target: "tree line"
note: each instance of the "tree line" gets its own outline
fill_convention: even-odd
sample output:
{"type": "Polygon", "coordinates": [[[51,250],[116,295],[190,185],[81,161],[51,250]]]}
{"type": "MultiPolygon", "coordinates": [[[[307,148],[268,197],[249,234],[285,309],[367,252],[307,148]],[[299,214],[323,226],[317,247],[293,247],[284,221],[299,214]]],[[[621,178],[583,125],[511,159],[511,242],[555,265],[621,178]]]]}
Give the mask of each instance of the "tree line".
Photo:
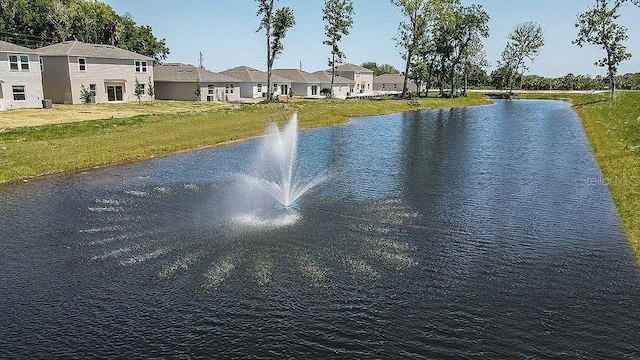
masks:
{"type": "Polygon", "coordinates": [[[129,14],[119,15],[108,5],[100,1],[82,0],[0,0],[0,39],[16,44],[32,48],[37,48],[69,40],[76,40],[88,43],[107,44],[115,46],[151,57],[158,63],[167,57],[169,50],[164,39],[159,39],[154,35],[150,26],[138,25],[129,14]]]}

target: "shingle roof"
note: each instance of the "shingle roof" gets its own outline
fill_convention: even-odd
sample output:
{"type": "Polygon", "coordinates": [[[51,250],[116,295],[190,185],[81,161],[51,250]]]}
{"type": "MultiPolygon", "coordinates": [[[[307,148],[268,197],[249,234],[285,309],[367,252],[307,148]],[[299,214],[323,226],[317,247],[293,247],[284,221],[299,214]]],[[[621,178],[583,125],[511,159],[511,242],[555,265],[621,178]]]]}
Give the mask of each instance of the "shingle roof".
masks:
{"type": "Polygon", "coordinates": [[[151,58],[134,52],[109,45],[99,44],[90,44],[77,41],[67,41],[51,45],[37,49],[39,51],[45,56],[78,56],[92,58],[127,59],[138,60],[154,60],[151,58]]]}
{"type": "MultiPolygon", "coordinates": [[[[313,73],[320,81],[321,83],[325,84],[330,84],[331,82],[331,71],[320,70],[313,73]]],[[[355,81],[341,76],[339,74],[335,74],[334,80],[334,84],[355,84],[355,81]]]]}
{"type": "Polygon", "coordinates": [[[313,74],[302,70],[296,69],[273,69],[271,73],[290,80],[294,83],[311,84],[316,84],[320,83],[320,79],[313,74]]]}
{"type": "Polygon", "coordinates": [[[223,74],[213,72],[206,69],[202,69],[192,65],[179,63],[168,63],[154,66],[154,80],[161,82],[195,82],[199,80],[201,82],[224,83],[231,83],[240,82],[239,80],[223,74]]]}
{"type": "MultiPolygon", "coordinates": [[[[256,83],[262,82],[263,83],[267,81],[267,73],[250,67],[244,66],[241,66],[234,68],[223,71],[220,73],[240,80],[243,82],[247,82],[256,83]]],[[[290,80],[274,74],[272,73],[271,81],[275,83],[290,82],[290,80]]]]}
{"type": "MultiPolygon", "coordinates": [[[[348,64],[344,64],[337,67],[336,68],[337,71],[357,71],[363,73],[373,73],[373,71],[371,70],[358,65],[347,63],[348,64]]],[[[329,72],[332,69],[328,69],[329,72]]]]}
{"type": "Polygon", "coordinates": [[[378,76],[374,76],[374,84],[383,83],[396,83],[400,84],[400,83],[404,84],[404,75],[398,74],[382,74],[378,76]]]}
{"type": "Polygon", "coordinates": [[[2,41],[0,39],[0,52],[16,53],[27,54],[41,54],[41,52],[25,47],[13,44],[8,42],[2,41]]]}

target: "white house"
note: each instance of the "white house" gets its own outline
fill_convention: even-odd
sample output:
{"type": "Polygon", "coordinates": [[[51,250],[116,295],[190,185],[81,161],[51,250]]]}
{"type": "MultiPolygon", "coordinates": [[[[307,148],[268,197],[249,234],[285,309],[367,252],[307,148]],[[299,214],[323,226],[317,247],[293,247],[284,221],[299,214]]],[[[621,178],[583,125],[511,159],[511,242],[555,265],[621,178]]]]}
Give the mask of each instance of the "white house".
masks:
{"type": "MultiPolygon", "coordinates": [[[[343,77],[354,81],[355,83],[354,91],[351,91],[350,96],[364,95],[373,94],[373,71],[364,67],[352,64],[344,64],[336,67],[335,72],[343,77]]],[[[326,70],[330,73],[331,69],[326,70]]]]}
{"type": "Polygon", "coordinates": [[[43,92],[40,61],[40,52],[35,50],[2,41],[0,41],[0,110],[24,108],[42,108],[43,92]]]}
{"type": "MultiPolygon", "coordinates": [[[[354,80],[346,78],[337,73],[336,73],[334,78],[333,85],[333,97],[340,98],[344,99],[354,93],[356,84],[354,80]]],[[[320,81],[321,89],[329,89],[331,86],[331,70],[327,71],[321,70],[313,73],[320,81]]]]}
{"type": "Polygon", "coordinates": [[[178,63],[171,63],[154,66],[155,98],[161,100],[210,101],[234,101],[240,99],[240,80],[228,76],[191,65],[178,63]],[[196,98],[196,88],[198,87],[200,91],[200,97],[196,98]]]}
{"type": "Polygon", "coordinates": [[[320,92],[321,88],[321,81],[316,75],[299,69],[273,69],[271,74],[291,80],[291,86],[292,94],[296,96],[309,97],[322,97],[320,92]]]}
{"type": "MultiPolygon", "coordinates": [[[[221,74],[240,80],[240,96],[243,98],[258,98],[266,96],[267,78],[267,73],[247,66],[240,66],[235,68],[229,69],[221,72],[221,74]]],[[[291,84],[291,80],[276,75],[272,73],[271,81],[273,89],[273,93],[275,96],[284,95],[288,95],[291,84]]]]}
{"type": "Polygon", "coordinates": [[[56,103],[76,104],[84,102],[81,96],[82,87],[94,94],[95,103],[138,101],[135,95],[136,79],[143,91],[143,101],[150,98],[147,94],[147,84],[153,83],[153,59],[149,57],[109,45],[91,44],[74,41],[67,41],[38,49],[42,54],[42,80],[45,97],[56,103]]]}

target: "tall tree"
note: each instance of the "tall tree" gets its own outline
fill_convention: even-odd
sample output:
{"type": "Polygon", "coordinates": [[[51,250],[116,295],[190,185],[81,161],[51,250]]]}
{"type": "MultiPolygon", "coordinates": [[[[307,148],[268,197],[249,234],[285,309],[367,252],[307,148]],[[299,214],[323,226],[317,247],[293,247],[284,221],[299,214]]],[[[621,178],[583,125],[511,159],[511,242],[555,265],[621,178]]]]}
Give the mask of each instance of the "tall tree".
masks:
{"type": "Polygon", "coordinates": [[[323,11],[323,21],[325,21],[325,34],[328,38],[322,43],[331,47],[331,56],[327,64],[331,67],[331,85],[330,89],[333,93],[333,89],[335,74],[335,69],[338,64],[342,63],[345,54],[340,50],[338,46],[343,36],[348,35],[350,30],[353,25],[354,8],[351,0],[325,0],[323,11]]]}
{"type": "Polygon", "coordinates": [[[258,0],[258,10],[256,16],[263,16],[257,31],[264,30],[266,35],[267,57],[267,101],[273,101],[272,91],[271,80],[273,64],[275,59],[284,51],[283,40],[286,35],[287,30],[295,25],[295,19],[293,15],[293,11],[288,7],[280,8],[274,13],[274,0],[258,0]]]}
{"type": "Polygon", "coordinates": [[[615,96],[616,82],[616,75],[619,64],[631,57],[631,53],[627,52],[625,47],[622,43],[628,39],[627,30],[624,26],[618,24],[614,21],[620,16],[617,12],[623,1],[617,0],[612,2],[608,0],[596,0],[595,6],[584,13],[579,15],[575,25],[579,30],[578,38],[571,43],[582,47],[586,42],[601,47],[606,51],[606,57],[593,63],[598,66],[607,68],[607,76],[611,84],[611,97],[615,96]]]}
{"type": "Polygon", "coordinates": [[[512,33],[509,34],[508,42],[502,54],[499,63],[499,67],[505,67],[507,74],[507,84],[509,87],[509,92],[512,92],[514,83],[517,77],[521,78],[527,68],[526,65],[526,59],[533,61],[540,51],[545,42],[544,37],[544,32],[540,25],[534,22],[528,22],[526,23],[517,25],[512,33]]]}
{"type": "Polygon", "coordinates": [[[413,58],[422,44],[426,41],[427,33],[432,14],[432,5],[430,0],[391,0],[392,4],[400,8],[402,13],[405,18],[399,25],[399,35],[395,39],[405,61],[405,75],[402,93],[402,97],[406,97],[407,91],[408,79],[406,75],[410,73],[410,68],[413,58]]]}

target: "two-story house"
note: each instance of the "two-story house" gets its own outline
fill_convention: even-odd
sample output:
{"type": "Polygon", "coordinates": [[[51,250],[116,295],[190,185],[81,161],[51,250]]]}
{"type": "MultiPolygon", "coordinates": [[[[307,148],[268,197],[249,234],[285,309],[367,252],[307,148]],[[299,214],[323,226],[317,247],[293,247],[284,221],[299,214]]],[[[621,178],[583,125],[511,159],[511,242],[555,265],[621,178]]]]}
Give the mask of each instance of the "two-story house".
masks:
{"type": "MultiPolygon", "coordinates": [[[[347,63],[336,67],[335,72],[341,76],[354,81],[355,83],[354,89],[350,92],[350,96],[356,96],[359,94],[367,95],[373,93],[374,74],[372,70],[356,65],[347,63]]],[[[331,68],[326,71],[331,72],[331,68]]]]}
{"type": "Polygon", "coordinates": [[[43,93],[40,60],[40,52],[31,49],[6,42],[0,40],[0,110],[24,108],[42,108],[43,93]]]}
{"type": "Polygon", "coordinates": [[[50,99],[55,103],[76,104],[84,102],[82,95],[83,90],[91,92],[96,103],[137,101],[136,93],[136,79],[143,93],[142,100],[149,99],[148,90],[148,83],[153,84],[153,59],[133,52],[108,45],[90,44],[77,41],[66,41],[61,43],[50,45],[36,50],[42,54],[42,80],[45,99],[50,99]]]}

